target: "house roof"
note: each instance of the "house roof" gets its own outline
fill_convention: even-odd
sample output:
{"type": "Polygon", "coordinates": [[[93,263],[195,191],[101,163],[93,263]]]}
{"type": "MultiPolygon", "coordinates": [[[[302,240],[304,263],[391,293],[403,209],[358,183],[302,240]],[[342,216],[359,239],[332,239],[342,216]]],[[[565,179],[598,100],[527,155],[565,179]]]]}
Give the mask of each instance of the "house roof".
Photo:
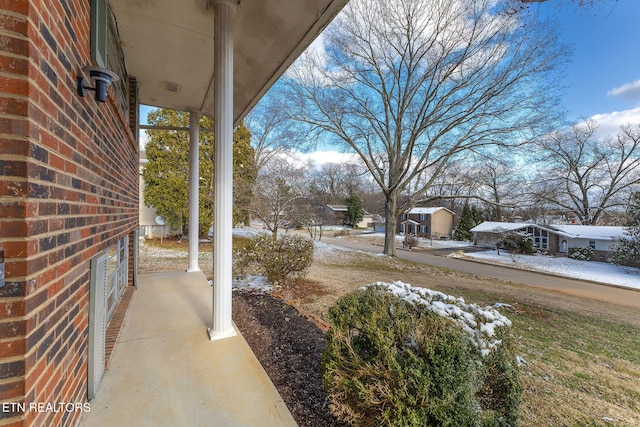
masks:
{"type": "Polygon", "coordinates": [[[419,225],[420,223],[416,221],[411,219],[408,219],[403,221],[400,223],[405,224],[407,223],[415,225],[419,225]]]}
{"type": "Polygon", "coordinates": [[[613,240],[618,238],[625,233],[625,227],[611,226],[599,226],[577,225],[570,224],[568,225],[546,225],[522,222],[509,223],[505,222],[494,222],[486,221],[471,229],[470,232],[499,232],[519,230],[530,226],[539,228],[568,238],[579,239],[606,240],[613,240]]]}
{"type": "Polygon", "coordinates": [[[347,208],[346,205],[327,205],[327,207],[334,211],[343,212],[347,212],[347,208]]]}
{"type": "MultiPolygon", "coordinates": [[[[173,0],[110,0],[129,74],[136,77],[140,84],[139,97],[141,104],[187,111],[195,111],[209,115],[213,114],[214,27],[213,7],[206,8],[210,0],[177,1],[173,0]]],[[[234,20],[234,85],[233,120],[237,124],[340,10],[348,0],[291,1],[287,0],[240,0],[234,20]]]]}
{"type": "Polygon", "coordinates": [[[508,223],[506,222],[496,222],[486,221],[474,227],[469,231],[474,232],[497,232],[512,231],[521,229],[536,224],[521,222],[508,223]]]}
{"type": "MultiPolygon", "coordinates": [[[[335,212],[346,212],[349,210],[348,209],[346,205],[327,205],[328,209],[329,208],[335,212]]],[[[373,215],[365,211],[363,211],[363,214],[364,216],[368,216],[373,215]]]]}
{"type": "Polygon", "coordinates": [[[406,212],[408,213],[406,214],[433,214],[439,211],[444,210],[451,213],[451,214],[455,214],[454,212],[444,207],[415,207],[406,212]]]}
{"type": "Polygon", "coordinates": [[[599,226],[577,225],[546,225],[543,227],[551,231],[559,231],[559,234],[563,234],[571,238],[593,239],[600,240],[613,240],[622,236],[625,232],[626,227],[612,226],[599,226]]]}

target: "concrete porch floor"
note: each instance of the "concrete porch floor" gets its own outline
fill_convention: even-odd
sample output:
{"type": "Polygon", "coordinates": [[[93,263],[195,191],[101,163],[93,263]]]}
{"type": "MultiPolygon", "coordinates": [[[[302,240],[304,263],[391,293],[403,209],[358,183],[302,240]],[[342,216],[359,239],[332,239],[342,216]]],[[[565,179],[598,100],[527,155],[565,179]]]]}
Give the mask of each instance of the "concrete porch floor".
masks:
{"type": "Polygon", "coordinates": [[[91,403],[91,410],[83,415],[79,426],[216,426],[297,426],[280,396],[253,353],[240,334],[235,337],[211,342],[207,333],[211,318],[212,290],[202,273],[171,272],[139,276],[139,288],[134,292],[130,306],[107,371],[104,376],[96,397],[91,403]]]}

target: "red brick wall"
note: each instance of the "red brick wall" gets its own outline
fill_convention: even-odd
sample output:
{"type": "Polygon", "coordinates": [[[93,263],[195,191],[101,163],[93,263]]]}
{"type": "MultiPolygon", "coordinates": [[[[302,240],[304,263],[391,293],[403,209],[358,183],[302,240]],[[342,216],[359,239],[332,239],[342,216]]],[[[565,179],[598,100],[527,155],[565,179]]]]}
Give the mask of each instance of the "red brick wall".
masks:
{"type": "MultiPolygon", "coordinates": [[[[76,77],[84,66],[91,65],[89,0],[0,0],[0,246],[5,252],[5,286],[0,289],[0,401],[26,403],[83,403],[87,395],[88,297],[91,257],[138,228],[138,159],[136,142],[129,128],[127,116],[114,101],[111,88],[106,104],[98,104],[91,95],[81,99],[75,92],[76,77]]],[[[0,425],[73,425],[81,415],[80,411],[7,412],[0,409],[0,425]]]]}

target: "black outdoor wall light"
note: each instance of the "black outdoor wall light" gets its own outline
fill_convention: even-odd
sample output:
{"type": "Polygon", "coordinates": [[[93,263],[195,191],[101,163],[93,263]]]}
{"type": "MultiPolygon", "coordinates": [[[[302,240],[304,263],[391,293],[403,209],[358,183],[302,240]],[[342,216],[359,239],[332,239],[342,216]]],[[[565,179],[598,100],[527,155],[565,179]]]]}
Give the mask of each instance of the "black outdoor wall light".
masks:
{"type": "Polygon", "coordinates": [[[110,70],[101,67],[89,66],[83,69],[84,73],[89,75],[90,80],[95,86],[93,87],[89,86],[87,81],[84,77],[80,76],[77,77],[77,91],[80,97],[85,97],[88,91],[90,90],[95,92],[95,99],[99,102],[106,102],[107,88],[111,83],[119,81],[119,76],[110,70]]]}

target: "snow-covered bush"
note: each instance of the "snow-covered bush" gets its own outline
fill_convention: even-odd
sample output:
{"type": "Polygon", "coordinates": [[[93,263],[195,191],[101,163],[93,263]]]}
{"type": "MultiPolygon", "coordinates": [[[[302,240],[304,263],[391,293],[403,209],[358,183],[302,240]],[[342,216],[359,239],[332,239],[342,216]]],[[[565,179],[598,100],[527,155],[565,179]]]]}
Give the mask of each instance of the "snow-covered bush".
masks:
{"type": "Polygon", "coordinates": [[[586,261],[591,259],[593,254],[593,249],[589,246],[581,246],[573,249],[572,253],[570,255],[571,258],[578,260],[584,260],[586,261]]]}
{"type": "Polygon", "coordinates": [[[313,255],[313,242],[309,239],[294,235],[284,235],[274,241],[272,234],[260,234],[250,239],[248,243],[234,253],[234,276],[239,277],[249,274],[264,274],[272,285],[280,285],[301,280],[305,277],[311,264],[313,255]]]}
{"type": "Polygon", "coordinates": [[[327,335],[327,345],[322,359],[324,384],[329,396],[331,409],[341,420],[354,425],[399,426],[451,425],[462,426],[517,425],[521,390],[510,331],[510,321],[493,308],[481,308],[474,304],[466,304],[463,299],[422,288],[415,288],[401,282],[387,283],[378,282],[342,297],[329,311],[331,327],[327,335]]]}

